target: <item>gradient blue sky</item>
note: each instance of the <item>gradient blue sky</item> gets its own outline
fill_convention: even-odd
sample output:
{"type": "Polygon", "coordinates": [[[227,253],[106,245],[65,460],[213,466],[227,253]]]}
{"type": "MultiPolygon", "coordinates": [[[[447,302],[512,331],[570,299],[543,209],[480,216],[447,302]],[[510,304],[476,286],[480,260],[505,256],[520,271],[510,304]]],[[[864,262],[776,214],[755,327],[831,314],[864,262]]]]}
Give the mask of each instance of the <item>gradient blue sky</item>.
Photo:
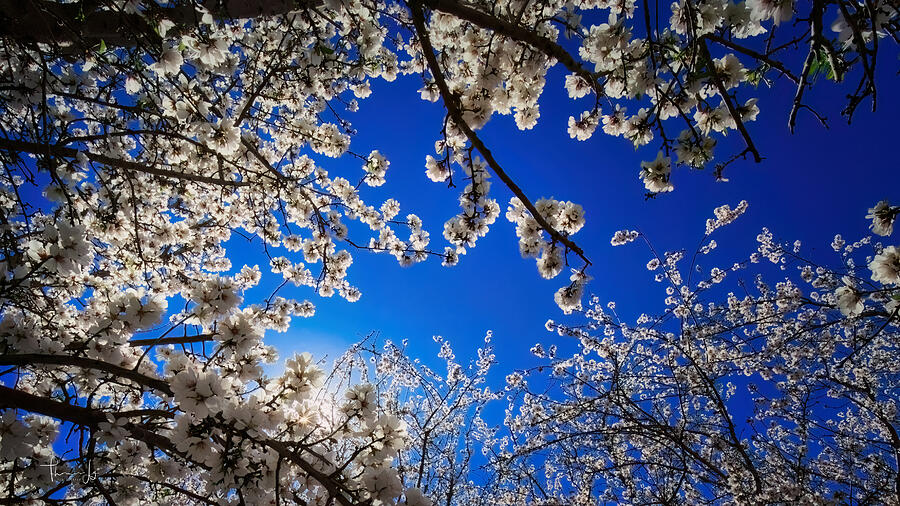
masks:
{"type": "MultiPolygon", "coordinates": [[[[788,132],[787,117],[795,86],[787,81],[759,90],[761,115],[748,128],[765,160],[737,162],[726,171],[729,183],[716,183],[711,173],[674,168],[675,192],[648,201],[638,176],[639,162],[655,158],[655,142],[636,152],[629,142],[599,132],[585,143],[568,138],[567,119],[587,107],[586,102],[574,103],[564,94],[562,68],[552,69],[541,103],[541,118],[535,130],[518,132],[511,117],[494,117],[481,133],[500,163],[532,199],[550,196],[583,204],[588,222],[575,238],[593,261],[591,291],[605,301],[616,300],[621,315],[659,312],[664,295],[644,267],[651,254],[640,243],[614,249],[608,242],[614,231],[625,228],[643,230],[658,250],[693,249],[703,234],[705,221],[716,206],[749,200],[749,213],[717,235],[718,256],[726,266],[750,253],[756,246],[755,235],[766,225],[782,240],[802,240],[807,253],[823,261],[837,260],[829,245],[836,232],[852,240],[867,233],[866,210],[881,199],[900,200],[900,174],[893,144],[897,143],[898,80],[889,66],[881,67],[879,109],[872,114],[869,102],[860,107],[851,126],[840,116],[846,90],[823,79],[808,97],[828,117],[830,129],[823,128],[812,116],[801,111],[795,135],[788,132]]],[[[548,281],[539,277],[533,260],[519,257],[514,227],[502,217],[456,267],[446,268],[433,260],[402,269],[391,256],[356,251],[348,279],[364,293],[357,303],[315,297],[307,288],[286,288],[285,295],[312,300],[318,308],[315,318],[295,320],[289,332],[266,336],[286,357],[294,350],[335,357],[347,346],[373,330],[392,340],[410,339],[409,353],[430,362],[438,351],[430,336],[439,334],[450,340],[460,357],[470,357],[488,329],[494,331],[499,374],[531,363],[528,349],[536,342],[550,343],[560,339],[542,329],[547,319],[563,317],[551,298],[565,278],[548,281]]],[[[443,246],[442,223],[457,212],[458,190],[428,181],[424,174],[424,160],[438,138],[443,112],[441,104],[419,100],[420,78],[408,77],[393,83],[373,82],[374,95],[360,103],[360,111],[348,116],[358,132],[350,148],[361,154],[378,148],[391,162],[384,187],[364,190],[363,199],[373,206],[392,196],[401,202],[401,216],[411,212],[419,215],[432,235],[432,247],[443,246]]],[[[743,148],[740,138],[734,135],[720,142],[717,155],[727,157],[743,148]]],[[[492,192],[504,211],[511,194],[495,177],[492,192]]],[[[325,166],[346,167],[345,174],[360,175],[358,160],[341,160],[325,166]]],[[[249,257],[249,264],[266,262],[249,257]]],[[[233,258],[238,269],[242,258],[233,258]]]]}

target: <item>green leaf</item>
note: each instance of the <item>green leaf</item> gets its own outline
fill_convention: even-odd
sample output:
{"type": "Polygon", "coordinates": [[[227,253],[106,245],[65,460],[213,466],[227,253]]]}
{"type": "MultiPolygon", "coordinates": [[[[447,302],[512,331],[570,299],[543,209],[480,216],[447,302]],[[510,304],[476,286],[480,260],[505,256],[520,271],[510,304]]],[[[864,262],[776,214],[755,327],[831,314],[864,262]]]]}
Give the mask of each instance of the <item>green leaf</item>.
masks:
{"type": "Polygon", "coordinates": [[[105,42],[106,41],[102,39],[100,40],[99,51],[101,54],[106,52],[107,51],[107,47],[105,42]]]}
{"type": "Polygon", "coordinates": [[[832,67],[831,62],[828,56],[828,52],[823,48],[818,48],[810,65],[809,74],[810,78],[814,80],[820,75],[824,75],[828,79],[834,81],[836,80],[836,76],[832,67]]]}
{"type": "Polygon", "coordinates": [[[747,74],[748,80],[753,86],[758,88],[760,84],[764,84],[769,85],[769,81],[766,80],[766,74],[772,69],[769,65],[761,62],[759,66],[751,70],[747,74]]]}

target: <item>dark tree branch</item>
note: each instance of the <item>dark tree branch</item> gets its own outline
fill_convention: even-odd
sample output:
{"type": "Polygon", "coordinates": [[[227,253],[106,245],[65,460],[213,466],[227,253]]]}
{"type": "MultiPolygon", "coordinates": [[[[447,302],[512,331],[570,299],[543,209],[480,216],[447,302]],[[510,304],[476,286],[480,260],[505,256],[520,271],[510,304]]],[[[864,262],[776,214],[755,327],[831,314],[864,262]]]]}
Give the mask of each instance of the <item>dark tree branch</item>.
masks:
{"type": "Polygon", "coordinates": [[[740,114],[737,110],[720,77],[710,54],[706,41],[702,38],[699,42],[701,52],[706,62],[715,85],[736,125],[737,129],[743,137],[747,148],[753,156],[755,162],[760,163],[762,159],[754,144],[752,139],[743,122],[740,114]]]}
{"type": "Polygon", "coordinates": [[[96,427],[99,423],[107,421],[106,415],[100,411],[56,401],[24,392],[20,390],[0,385],[0,407],[7,408],[20,409],[41,414],[57,419],[88,427],[96,427]]]}
{"type": "Polygon", "coordinates": [[[706,34],[706,38],[730,49],[742,53],[768,65],[769,66],[779,71],[795,83],[799,83],[799,78],[779,61],[771,58],[764,54],[758,52],[729,40],[713,34],[706,34]]]}
{"type": "Polygon", "coordinates": [[[533,30],[486,13],[453,0],[424,0],[423,3],[430,8],[450,14],[479,26],[510,38],[527,44],[562,63],[567,69],[586,80],[600,97],[603,92],[602,87],[594,74],[586,69],[564,48],[556,42],[540,35],[533,30]]]}
{"type": "Polygon", "coordinates": [[[165,381],[147,376],[136,371],[99,360],[82,357],[63,355],[21,354],[0,355],[0,365],[28,366],[45,365],[53,365],[79,367],[98,370],[109,373],[122,378],[130,380],[138,384],[168,395],[174,394],[169,385],[165,381]]]}
{"type": "Polygon", "coordinates": [[[186,344],[204,342],[212,340],[215,334],[199,334],[201,335],[187,336],[182,336],[144,339],[133,339],[128,341],[129,345],[134,347],[141,346],[152,346],[174,344],[186,344]]]}
{"type": "MultiPolygon", "coordinates": [[[[153,3],[143,15],[102,8],[100,2],[84,2],[62,3],[51,0],[0,0],[0,35],[18,40],[65,45],[77,45],[83,50],[95,46],[102,41],[109,46],[128,47],[136,46],[142,37],[159,43],[160,39],[156,32],[156,24],[165,18],[175,24],[175,30],[180,31],[196,25],[199,20],[199,15],[193,2],[173,2],[180,5],[165,8],[153,3]]],[[[202,4],[216,20],[227,20],[277,16],[306,7],[320,5],[319,0],[207,0],[202,4]]]]}
{"type": "MultiPolygon", "coordinates": [[[[16,389],[0,385],[0,407],[5,408],[19,409],[48,416],[63,421],[86,427],[95,428],[101,423],[109,421],[108,416],[116,417],[117,413],[108,413],[93,409],[61,402],[27,393],[16,389]]],[[[133,438],[163,450],[170,454],[186,458],[169,439],[142,426],[132,423],[128,423],[123,426],[133,438]]]]}
{"type": "MultiPolygon", "coordinates": [[[[89,160],[127,171],[139,172],[162,177],[185,180],[216,185],[240,187],[250,185],[250,183],[242,181],[234,181],[181,172],[149,166],[144,163],[118,159],[96,153],[81,151],[89,160]]],[[[15,152],[25,152],[34,154],[38,156],[51,155],[69,158],[75,158],[80,150],[57,145],[37,143],[0,138],[0,150],[15,152]]]]}
{"type": "Polygon", "coordinates": [[[518,186],[501,167],[484,143],[464,120],[458,98],[451,93],[435,55],[425,23],[422,4],[417,1],[411,4],[412,17],[427,65],[438,87],[446,108],[455,125],[457,125],[483,157],[491,168],[528,210],[544,231],[548,233],[554,241],[558,241],[574,252],[586,262],[587,266],[591,264],[581,248],[550,225],[518,186]]]}

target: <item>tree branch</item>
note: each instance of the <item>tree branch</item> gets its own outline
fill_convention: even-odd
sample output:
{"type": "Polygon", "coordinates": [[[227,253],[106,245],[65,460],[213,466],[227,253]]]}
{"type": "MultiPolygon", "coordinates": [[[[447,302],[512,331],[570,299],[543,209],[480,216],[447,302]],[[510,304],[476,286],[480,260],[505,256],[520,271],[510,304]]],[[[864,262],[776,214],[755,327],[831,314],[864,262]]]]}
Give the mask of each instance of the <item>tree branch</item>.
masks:
{"type": "MultiPolygon", "coordinates": [[[[93,161],[128,171],[139,172],[163,177],[224,186],[233,186],[237,187],[250,186],[250,182],[240,181],[234,181],[181,172],[149,166],[143,163],[119,159],[100,154],[85,151],[81,151],[87,158],[93,161]]],[[[0,149],[13,152],[25,152],[37,155],[45,155],[49,154],[62,157],[75,158],[80,150],[52,144],[46,144],[0,138],[0,149]]]]}
{"type": "MultiPolygon", "coordinates": [[[[0,35],[23,41],[27,41],[78,46],[83,51],[102,42],[109,46],[128,47],[136,46],[142,37],[159,42],[155,21],[165,19],[175,23],[175,31],[182,31],[196,26],[200,18],[194,3],[187,2],[171,7],[162,7],[152,2],[144,13],[133,14],[111,9],[101,9],[100,3],[94,3],[92,8],[84,2],[62,3],[51,0],[0,0],[0,35]]],[[[206,0],[202,5],[216,20],[230,20],[277,16],[306,7],[321,5],[321,0],[206,0]]]]}
{"type": "Polygon", "coordinates": [[[168,383],[162,380],[150,377],[133,370],[102,361],[88,358],[65,355],[19,354],[0,355],[0,365],[28,366],[41,365],[54,365],[80,367],[102,371],[130,380],[140,385],[151,388],[157,391],[171,396],[173,393],[168,383]]]}
{"type": "Polygon", "coordinates": [[[714,34],[708,34],[704,36],[710,40],[718,43],[737,52],[742,53],[768,65],[773,68],[779,71],[795,83],[799,83],[799,78],[780,62],[771,58],[766,55],[753,50],[744,46],[737,44],[730,40],[726,39],[714,34]]]}
{"type": "Polygon", "coordinates": [[[701,38],[699,43],[702,54],[706,62],[713,80],[726,106],[746,144],[747,149],[752,153],[755,162],[760,163],[762,159],[752,140],[744,124],[740,115],[732,101],[716,69],[705,40],[701,38]]]}
{"type": "Polygon", "coordinates": [[[598,96],[602,95],[603,91],[595,75],[576,61],[568,51],[555,41],[540,35],[535,31],[486,13],[453,0],[423,0],[423,3],[432,9],[444,12],[472,23],[478,26],[527,44],[562,63],[567,69],[588,81],[598,96]]]}
{"type": "Polygon", "coordinates": [[[544,231],[548,233],[552,239],[561,243],[581,257],[587,265],[592,264],[581,248],[550,225],[518,186],[501,167],[484,143],[464,120],[459,103],[458,98],[451,93],[438,63],[425,25],[423,8],[420,1],[414,1],[411,5],[412,17],[425,59],[438,87],[448,113],[454,122],[465,134],[472,144],[480,153],[491,168],[528,210],[544,231]]]}
{"type": "Polygon", "coordinates": [[[128,344],[133,347],[142,346],[150,346],[174,344],[186,344],[202,342],[206,342],[212,340],[215,334],[198,334],[200,335],[188,336],[182,336],[144,339],[133,339],[128,341],[128,344]]]}
{"type": "MultiPolygon", "coordinates": [[[[117,413],[107,413],[93,409],[61,402],[27,393],[16,389],[0,385],[0,407],[5,408],[19,409],[48,416],[52,418],[82,426],[96,428],[100,423],[108,422],[108,414],[116,418],[117,413]]],[[[168,453],[186,458],[168,438],[139,425],[132,423],[128,423],[123,426],[133,438],[164,450],[168,453]]],[[[199,466],[206,467],[189,460],[185,459],[199,466]]]]}

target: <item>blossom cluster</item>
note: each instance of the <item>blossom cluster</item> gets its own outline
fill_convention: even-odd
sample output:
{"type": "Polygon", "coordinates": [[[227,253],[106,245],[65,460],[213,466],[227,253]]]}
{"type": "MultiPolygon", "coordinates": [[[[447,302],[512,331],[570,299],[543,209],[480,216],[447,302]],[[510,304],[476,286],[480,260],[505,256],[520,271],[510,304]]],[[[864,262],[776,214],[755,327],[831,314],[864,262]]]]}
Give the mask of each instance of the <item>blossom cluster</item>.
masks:
{"type": "MultiPolygon", "coordinates": [[[[900,320],[900,248],[865,237],[850,244],[836,240],[837,266],[813,265],[798,243],[780,244],[767,229],[758,238],[758,248],[741,262],[703,269],[699,266],[715,249],[710,233],[734,221],[748,206],[717,207],[690,267],[683,265],[684,251],[653,255],[647,266],[664,288],[665,301],[658,311],[646,308],[634,323],[627,323],[613,302],[604,305],[597,296],[570,322],[548,321],[546,329],[574,342],[533,346],[532,353],[545,361],[536,367],[507,375],[508,406],[503,430],[486,439],[501,504],[531,503],[536,495],[564,504],[649,503],[660,497],[691,504],[753,504],[789,501],[808,504],[851,503],[869,497],[894,498],[897,475],[893,438],[900,426],[897,343],[900,320]],[[765,263],[778,265],[775,279],[765,263]]],[[[877,231],[890,231],[895,215],[885,217],[886,201],[868,211],[877,231]]]]}

